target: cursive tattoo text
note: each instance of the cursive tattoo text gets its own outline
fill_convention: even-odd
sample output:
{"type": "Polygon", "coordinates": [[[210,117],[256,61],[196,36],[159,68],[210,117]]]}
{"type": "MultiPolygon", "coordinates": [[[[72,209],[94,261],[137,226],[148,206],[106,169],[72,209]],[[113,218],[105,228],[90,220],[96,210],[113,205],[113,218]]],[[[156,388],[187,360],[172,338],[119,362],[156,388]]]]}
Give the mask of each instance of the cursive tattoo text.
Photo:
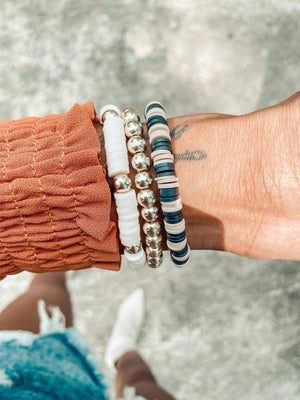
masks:
{"type": "Polygon", "coordinates": [[[182,127],[181,127],[178,125],[172,129],[171,133],[170,131],[170,136],[175,139],[175,140],[180,138],[187,130],[189,128],[189,124],[188,126],[187,124],[182,127]]]}
{"type": "Polygon", "coordinates": [[[207,158],[207,154],[203,151],[198,150],[194,151],[191,151],[187,150],[183,153],[178,153],[174,155],[176,163],[178,161],[184,160],[193,161],[191,160],[199,161],[204,160],[207,158]]]}

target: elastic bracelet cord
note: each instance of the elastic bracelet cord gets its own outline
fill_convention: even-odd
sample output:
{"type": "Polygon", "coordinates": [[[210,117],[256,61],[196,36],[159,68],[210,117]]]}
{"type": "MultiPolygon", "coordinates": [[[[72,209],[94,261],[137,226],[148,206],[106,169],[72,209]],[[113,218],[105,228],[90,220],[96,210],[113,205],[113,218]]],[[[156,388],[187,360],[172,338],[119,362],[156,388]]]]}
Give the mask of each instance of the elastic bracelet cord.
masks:
{"type": "Polygon", "coordinates": [[[160,102],[155,101],[148,104],[145,109],[145,115],[149,136],[149,141],[151,145],[151,156],[156,174],[156,179],[159,190],[159,196],[164,217],[164,225],[167,237],[167,245],[170,251],[170,258],[177,267],[183,267],[190,261],[190,248],[187,242],[185,227],[185,221],[183,216],[182,203],[179,193],[179,184],[175,172],[174,155],[172,154],[170,133],[167,121],[166,113],[164,108],[160,102]]]}
{"type": "Polygon", "coordinates": [[[151,190],[151,186],[153,179],[151,175],[148,171],[151,164],[150,158],[145,154],[146,146],[146,142],[143,136],[143,129],[140,122],[140,118],[136,110],[128,107],[122,111],[121,116],[123,119],[125,127],[125,133],[128,139],[127,146],[129,152],[132,156],[131,163],[132,168],[136,171],[135,180],[135,185],[138,190],[137,195],[137,200],[141,208],[141,213],[143,220],[144,218],[143,230],[146,236],[146,246],[147,264],[152,268],[156,268],[160,266],[163,260],[162,244],[161,227],[159,220],[158,222],[159,209],[155,206],[156,200],[156,194],[151,190]]]}
{"type": "Polygon", "coordinates": [[[107,159],[108,171],[108,176],[114,179],[114,196],[116,203],[116,207],[118,215],[118,223],[120,235],[120,241],[125,247],[124,255],[130,267],[137,269],[145,266],[146,258],[144,250],[141,241],[141,235],[139,221],[139,215],[135,190],[131,188],[131,181],[129,177],[129,168],[128,155],[126,145],[126,138],[124,132],[124,124],[123,120],[120,116],[120,111],[115,105],[107,105],[102,108],[100,112],[100,120],[103,125],[103,129],[107,159]]]}

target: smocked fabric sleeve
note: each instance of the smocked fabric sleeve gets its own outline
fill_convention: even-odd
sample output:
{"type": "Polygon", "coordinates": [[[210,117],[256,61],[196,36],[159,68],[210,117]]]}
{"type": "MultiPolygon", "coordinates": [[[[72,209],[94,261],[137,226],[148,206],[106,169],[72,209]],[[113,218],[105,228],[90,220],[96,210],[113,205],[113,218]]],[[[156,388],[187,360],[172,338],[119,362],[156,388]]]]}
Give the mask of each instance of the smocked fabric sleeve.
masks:
{"type": "Polygon", "coordinates": [[[67,114],[0,122],[0,278],[26,270],[34,272],[57,271],[95,267],[119,271],[120,265],[120,257],[118,245],[116,224],[110,220],[111,197],[110,190],[98,158],[100,151],[100,143],[92,121],[97,121],[93,103],[89,102],[81,106],[76,103],[67,114]]]}

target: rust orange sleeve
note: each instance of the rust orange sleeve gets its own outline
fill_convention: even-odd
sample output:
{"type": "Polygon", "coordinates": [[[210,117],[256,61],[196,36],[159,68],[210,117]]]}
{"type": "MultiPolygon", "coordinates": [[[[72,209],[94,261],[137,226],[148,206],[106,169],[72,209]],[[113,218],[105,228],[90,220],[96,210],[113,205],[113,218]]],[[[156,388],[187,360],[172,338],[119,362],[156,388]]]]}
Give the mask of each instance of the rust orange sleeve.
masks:
{"type": "Polygon", "coordinates": [[[93,103],[89,102],[81,106],[76,104],[64,115],[52,115],[41,118],[27,118],[15,121],[0,122],[0,280],[8,274],[14,274],[25,270],[33,272],[57,271],[95,267],[113,270],[120,270],[120,257],[118,245],[116,224],[110,220],[111,196],[109,187],[98,159],[100,151],[100,143],[93,124],[97,120],[93,103]]]}

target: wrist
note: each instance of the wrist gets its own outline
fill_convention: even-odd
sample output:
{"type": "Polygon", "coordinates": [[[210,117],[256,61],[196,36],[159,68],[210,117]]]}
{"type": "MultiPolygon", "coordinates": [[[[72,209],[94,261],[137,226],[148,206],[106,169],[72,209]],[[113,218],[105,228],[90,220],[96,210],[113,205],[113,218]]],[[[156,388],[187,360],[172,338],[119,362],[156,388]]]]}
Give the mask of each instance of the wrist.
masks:
{"type": "Polygon", "coordinates": [[[180,186],[180,194],[182,198],[188,241],[192,249],[204,249],[225,250],[227,245],[224,230],[224,217],[227,213],[230,201],[224,197],[225,182],[229,183],[227,175],[230,170],[229,166],[232,162],[229,135],[223,135],[223,128],[228,133],[230,124],[227,116],[197,115],[173,118],[168,121],[172,134],[172,145],[176,162],[175,167],[180,186]]]}
{"type": "Polygon", "coordinates": [[[244,256],[259,258],[299,259],[300,216],[299,211],[300,194],[299,181],[299,163],[295,163],[299,140],[299,110],[293,105],[293,115],[288,114],[291,110],[284,110],[278,106],[240,117],[216,115],[203,115],[175,118],[168,121],[173,133],[173,148],[176,159],[176,171],[180,184],[180,191],[183,202],[189,243],[193,249],[220,249],[244,256]]]}
{"type": "MultiPolygon", "coordinates": [[[[192,249],[204,249],[225,250],[230,245],[224,242],[224,224],[225,216],[228,217],[229,211],[228,199],[223,193],[228,186],[220,183],[226,181],[229,185],[229,179],[224,177],[224,172],[231,172],[229,166],[224,170],[224,164],[227,156],[227,163],[231,164],[233,151],[228,149],[229,142],[229,124],[224,128],[224,122],[229,120],[226,116],[215,118],[208,118],[204,115],[169,118],[168,120],[172,138],[172,148],[174,153],[176,174],[179,179],[179,188],[182,199],[188,242],[192,249]],[[223,136],[223,128],[227,132],[227,136],[223,136]]],[[[102,127],[98,123],[95,127],[101,144],[100,163],[105,169],[106,165],[106,157],[102,127]]],[[[111,208],[111,220],[117,223],[117,214],[114,201],[112,199],[111,208]]],[[[146,154],[150,157],[151,151],[147,130],[144,123],[144,135],[147,142],[146,154]]],[[[151,188],[159,200],[158,188],[155,180],[151,188]]],[[[157,205],[160,210],[159,220],[163,228],[163,216],[158,199],[157,205]]],[[[167,250],[166,237],[162,228],[163,244],[163,249],[167,250]]],[[[135,171],[131,168],[129,175],[134,186],[135,171]]],[[[108,183],[113,193],[113,180],[107,177],[108,183]]],[[[149,172],[155,179],[155,172],[152,164],[149,172]]],[[[142,241],[145,242],[145,236],[141,228],[142,241]]],[[[140,216],[140,224],[143,225],[143,220],[140,216]]],[[[123,252],[123,247],[120,242],[120,248],[123,252]]]]}

